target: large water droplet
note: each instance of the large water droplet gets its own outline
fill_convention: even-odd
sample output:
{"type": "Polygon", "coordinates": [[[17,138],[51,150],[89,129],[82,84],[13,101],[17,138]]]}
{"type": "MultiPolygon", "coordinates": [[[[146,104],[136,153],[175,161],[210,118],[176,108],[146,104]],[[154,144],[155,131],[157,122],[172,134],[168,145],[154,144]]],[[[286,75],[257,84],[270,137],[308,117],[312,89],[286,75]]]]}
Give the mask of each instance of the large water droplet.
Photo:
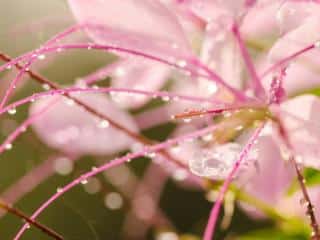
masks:
{"type": "MultiPolygon", "coordinates": [[[[201,176],[208,177],[216,179],[222,179],[226,178],[232,169],[234,165],[237,160],[242,149],[242,145],[235,143],[226,143],[228,144],[218,145],[213,147],[209,149],[204,149],[195,153],[193,157],[189,161],[189,166],[191,171],[195,174],[201,176]]],[[[254,151],[249,154],[249,159],[255,159],[256,155],[254,151]]]]}

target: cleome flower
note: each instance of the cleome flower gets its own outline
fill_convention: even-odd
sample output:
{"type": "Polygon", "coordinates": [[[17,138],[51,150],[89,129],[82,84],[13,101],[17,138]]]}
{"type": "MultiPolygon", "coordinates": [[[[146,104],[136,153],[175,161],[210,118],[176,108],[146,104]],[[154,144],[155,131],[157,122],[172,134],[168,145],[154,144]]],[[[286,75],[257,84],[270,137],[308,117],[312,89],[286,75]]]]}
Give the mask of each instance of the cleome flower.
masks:
{"type": "MultiPolygon", "coordinates": [[[[100,173],[142,156],[146,156],[166,170],[166,174],[210,193],[219,190],[203,236],[204,240],[215,239],[216,226],[221,207],[227,193],[236,189],[290,216],[296,207],[293,215],[301,217],[306,210],[310,219],[313,239],[320,239],[318,224],[320,211],[315,204],[318,200],[319,189],[306,187],[303,168],[319,169],[320,115],[320,99],[310,90],[319,87],[318,71],[320,7],[319,1],[243,0],[239,1],[175,0],[69,0],[68,5],[76,21],[75,25],[58,34],[35,50],[13,59],[3,54],[1,58],[7,61],[0,70],[15,66],[19,71],[0,102],[0,114],[6,112],[14,114],[16,107],[31,102],[29,117],[21,126],[11,133],[0,147],[1,152],[12,148],[12,142],[30,125],[41,140],[50,147],[73,158],[78,158],[85,155],[99,156],[117,154],[130,149],[128,153],[89,171],[57,191],[34,212],[30,219],[34,220],[51,204],[75,186],[100,173]],[[44,56],[74,49],[95,50],[114,55],[115,60],[88,76],[83,76],[70,86],[62,87],[30,70],[33,64],[44,56]],[[17,84],[26,73],[43,85],[46,91],[36,93],[26,98],[7,104],[17,84]],[[158,142],[143,135],[141,131],[173,121],[175,128],[164,141],[158,142]],[[84,31],[86,40],[73,43],[63,41],[77,31],[84,31]],[[301,191],[289,196],[288,191],[297,178],[301,191]],[[106,86],[99,85],[108,76],[112,79],[106,86]],[[297,207],[297,200],[302,198],[306,205],[297,207]]],[[[268,211],[264,212],[240,198],[240,206],[249,214],[256,217],[265,216],[268,211]]],[[[27,222],[14,238],[19,240],[27,228],[27,222]]]]}

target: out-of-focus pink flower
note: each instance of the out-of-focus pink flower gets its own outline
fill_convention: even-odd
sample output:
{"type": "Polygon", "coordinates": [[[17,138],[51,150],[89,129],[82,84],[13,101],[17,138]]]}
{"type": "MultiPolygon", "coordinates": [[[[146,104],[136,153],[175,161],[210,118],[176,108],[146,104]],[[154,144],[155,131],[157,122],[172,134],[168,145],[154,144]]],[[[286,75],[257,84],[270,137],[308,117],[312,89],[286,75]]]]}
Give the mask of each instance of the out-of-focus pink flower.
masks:
{"type": "MultiPolygon", "coordinates": [[[[72,101],[64,97],[51,97],[59,99],[58,103],[53,106],[50,110],[37,118],[33,125],[34,129],[41,139],[50,147],[58,149],[62,152],[78,156],[89,154],[96,155],[105,155],[114,153],[128,148],[133,142],[127,135],[111,126],[109,122],[98,118],[87,112],[72,101]]],[[[91,107],[102,113],[134,132],[138,131],[137,127],[132,117],[119,109],[103,95],[97,94],[82,94],[76,97],[76,98],[87,103],[91,107]]],[[[47,105],[52,99],[50,97],[39,101],[35,102],[30,109],[30,115],[47,105]]]]}

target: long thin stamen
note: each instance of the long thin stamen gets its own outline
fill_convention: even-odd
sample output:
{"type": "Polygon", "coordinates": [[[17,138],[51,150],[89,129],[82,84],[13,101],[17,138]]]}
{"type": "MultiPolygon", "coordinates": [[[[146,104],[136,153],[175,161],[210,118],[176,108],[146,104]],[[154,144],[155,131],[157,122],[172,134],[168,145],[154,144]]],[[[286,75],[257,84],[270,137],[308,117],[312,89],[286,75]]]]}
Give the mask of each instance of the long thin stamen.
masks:
{"type": "Polygon", "coordinates": [[[309,45],[286,57],[280,60],[274,64],[266,70],[261,74],[261,79],[265,78],[268,75],[277,69],[282,67],[287,64],[291,61],[305,53],[311,50],[316,48],[317,47],[317,43],[315,43],[310,45],[309,45]]]}
{"type": "MultiPolygon", "coordinates": [[[[48,49],[51,45],[66,37],[72,33],[79,30],[88,29],[95,30],[103,33],[103,32],[107,31],[103,25],[93,24],[82,24],[73,26],[59,34],[58,34],[44,44],[42,48],[32,51],[17,58],[12,62],[0,67],[0,71],[3,71],[5,68],[15,64],[20,61],[33,58],[37,55],[43,52],[42,50],[48,49]]],[[[190,61],[196,67],[201,68],[198,70],[203,70],[210,76],[205,76],[203,77],[216,82],[231,92],[237,99],[242,101],[248,99],[242,92],[234,88],[225,82],[221,77],[199,61],[197,58],[193,57],[190,61]]],[[[119,47],[113,49],[115,51],[123,51],[127,53],[153,60],[185,70],[189,71],[191,73],[196,76],[202,76],[197,70],[199,69],[193,69],[188,66],[180,66],[180,64],[170,62],[162,58],[157,57],[149,54],[129,49],[119,47]]],[[[188,59],[183,59],[184,62],[188,63],[189,61],[188,59]]],[[[110,50],[114,47],[109,47],[105,50],[110,50]]],[[[28,67],[29,63],[28,61],[25,67],[28,67]]],[[[57,49],[62,49],[61,45],[57,49]]],[[[91,48],[91,44],[87,46],[91,48]]]]}
{"type": "Polygon", "coordinates": [[[98,88],[87,88],[71,87],[69,88],[64,88],[56,90],[51,90],[44,92],[36,93],[32,95],[9,104],[0,110],[0,115],[8,111],[8,110],[16,108],[22,105],[42,98],[47,96],[62,95],[66,93],[82,93],[80,92],[87,93],[115,93],[115,92],[127,94],[131,94],[148,96],[152,97],[165,98],[173,99],[181,101],[187,101],[199,103],[211,103],[220,104],[210,99],[190,96],[171,93],[167,92],[153,91],[148,91],[136,89],[122,88],[102,88],[104,87],[98,88]]]}
{"type": "Polygon", "coordinates": [[[247,67],[249,73],[251,77],[253,86],[254,94],[255,92],[256,96],[262,98],[262,99],[265,98],[265,91],[263,87],[260,79],[256,71],[250,56],[245,45],[238,28],[238,26],[235,22],[232,27],[232,31],[238,43],[240,50],[241,53],[243,57],[243,59],[247,67]]]}

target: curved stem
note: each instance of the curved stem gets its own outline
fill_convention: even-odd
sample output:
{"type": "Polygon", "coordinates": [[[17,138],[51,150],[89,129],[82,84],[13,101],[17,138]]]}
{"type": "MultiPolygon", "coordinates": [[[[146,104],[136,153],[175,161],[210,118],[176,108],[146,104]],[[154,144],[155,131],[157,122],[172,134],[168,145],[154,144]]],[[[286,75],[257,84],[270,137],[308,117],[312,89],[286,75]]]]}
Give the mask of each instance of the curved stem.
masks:
{"type": "Polygon", "coordinates": [[[307,46],[288,56],[280,60],[274,64],[266,70],[261,74],[261,79],[263,79],[264,78],[275,70],[282,67],[286,64],[292,60],[293,60],[297,57],[315,48],[316,48],[316,43],[307,46]]]}
{"type": "Polygon", "coordinates": [[[30,218],[25,214],[21,211],[15,208],[14,208],[7,203],[2,200],[0,200],[0,208],[1,208],[10,213],[25,221],[29,224],[34,226],[46,234],[50,237],[57,240],[63,240],[64,238],[60,235],[51,229],[40,223],[30,218]]]}
{"type": "MultiPolygon", "coordinates": [[[[111,119],[107,116],[99,112],[82,101],[74,97],[68,93],[64,93],[63,95],[68,98],[72,100],[77,104],[82,107],[88,112],[96,116],[101,119],[106,120],[114,127],[123,132],[136,141],[137,141],[145,145],[152,145],[153,141],[128,129],[116,122],[111,119]]],[[[57,84],[52,82],[46,78],[37,73],[30,70],[26,71],[30,77],[38,82],[42,84],[46,84],[52,89],[58,90],[62,88],[57,84]]],[[[180,167],[185,168],[186,168],[186,166],[165,151],[161,151],[160,153],[165,157],[180,167]]],[[[9,62],[12,60],[9,56],[5,54],[0,52],[0,58],[4,60],[5,61],[9,62]]],[[[17,62],[14,66],[20,70],[24,68],[18,63],[17,62]]]]}
{"type": "Polygon", "coordinates": [[[203,240],[210,240],[213,238],[216,224],[219,214],[224,198],[225,195],[232,181],[241,165],[242,162],[245,161],[246,157],[247,157],[249,152],[252,148],[255,143],[255,142],[263,128],[265,124],[266,123],[262,123],[262,125],[256,129],[254,133],[246,145],[241,152],[238,159],[235,163],[234,167],[233,168],[224,182],[219,192],[218,198],[217,199],[210,213],[209,219],[204,233],[203,240]]]}
{"type": "MultiPolygon", "coordinates": [[[[7,105],[0,110],[0,115],[6,112],[11,109],[18,107],[22,105],[42,98],[47,96],[62,95],[66,93],[81,93],[79,92],[87,93],[112,93],[117,92],[126,94],[126,93],[138,95],[142,95],[151,97],[166,98],[178,100],[183,101],[188,101],[202,103],[207,103],[222,104],[219,102],[215,102],[214,100],[205,98],[189,96],[166,92],[156,91],[148,91],[135,89],[125,88],[102,87],[98,88],[92,87],[93,88],[73,87],[67,88],[62,88],[55,90],[51,90],[34,94],[25,98],[19,100],[7,105]]],[[[209,110],[212,111],[214,110],[209,110]]]]}
{"type": "MultiPolygon", "coordinates": [[[[45,202],[37,209],[31,217],[31,219],[36,219],[38,215],[61,196],[68,191],[79,184],[83,181],[100,173],[107,170],[123,164],[135,158],[143,156],[151,152],[159,152],[173,145],[178,144],[183,141],[185,141],[189,139],[193,139],[204,135],[215,130],[216,126],[212,126],[207,128],[194,132],[172,139],[166,141],[152,146],[146,147],[142,150],[134,153],[130,153],[122,157],[113,160],[97,168],[94,168],[90,171],[82,175],[78,178],[74,180],[62,188],[61,188],[45,202]]],[[[26,223],[19,231],[13,240],[18,240],[20,238],[27,228],[26,223]]]]}
{"type": "MultiPolygon", "coordinates": [[[[310,220],[310,224],[312,229],[312,232],[311,239],[316,240],[320,240],[320,235],[319,226],[315,215],[314,208],[305,183],[306,182],[302,173],[300,167],[297,162],[293,153],[292,151],[289,158],[289,159],[292,163],[294,166],[297,176],[298,181],[302,192],[303,197],[306,203],[307,210],[306,213],[310,220]]],[[[280,134],[285,143],[289,150],[293,151],[293,148],[289,138],[286,130],[282,122],[278,119],[277,124],[278,122],[279,130],[280,134]]]]}

